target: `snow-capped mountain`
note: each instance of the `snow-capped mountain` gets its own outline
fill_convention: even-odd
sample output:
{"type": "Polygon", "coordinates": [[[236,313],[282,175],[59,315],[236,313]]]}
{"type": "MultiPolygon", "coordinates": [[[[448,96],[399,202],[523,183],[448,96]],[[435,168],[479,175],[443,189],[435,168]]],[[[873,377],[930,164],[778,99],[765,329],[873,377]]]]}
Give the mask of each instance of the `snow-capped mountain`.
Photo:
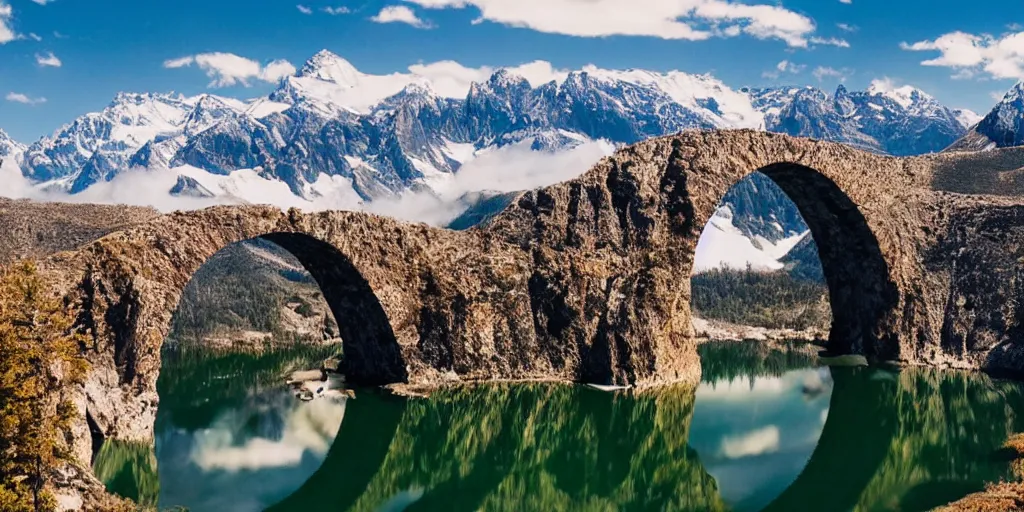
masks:
{"type": "Polygon", "coordinates": [[[1024,81],[1020,81],[1005,94],[1000,102],[965,135],[948,149],[952,151],[973,151],[1024,145],[1024,81]]]}
{"type": "Polygon", "coordinates": [[[14,140],[4,131],[0,128],[0,158],[4,159],[11,158],[19,158],[24,153],[26,146],[14,140]]]}
{"type": "Polygon", "coordinates": [[[109,178],[126,167],[129,159],[139,147],[163,134],[176,132],[193,105],[190,100],[180,96],[149,94],[134,94],[120,93],[102,112],[85,114],[59,130],[53,136],[44,138],[27,148],[23,165],[25,176],[38,181],[65,179],[70,183],[78,183],[76,191],[83,190],[98,179],[109,178]],[[96,178],[88,183],[88,175],[96,178]]]}
{"type": "Polygon", "coordinates": [[[940,151],[961,136],[979,117],[971,111],[949,109],[924,92],[909,86],[895,87],[884,81],[874,81],[867,91],[849,91],[841,84],[832,95],[811,87],[795,87],[756,89],[744,89],[751,95],[753,106],[765,114],[766,128],[771,131],[843,142],[864,150],[900,156],[911,155],[940,151]]]}
{"type": "MultiPolygon", "coordinates": [[[[619,145],[693,128],[754,128],[843,142],[871,151],[900,155],[939,151],[963,135],[978,118],[971,112],[948,109],[920,90],[879,81],[866,91],[848,91],[841,86],[832,94],[808,86],[735,90],[711,76],[631,70],[615,71],[588,66],[543,83],[502,68],[485,79],[462,86],[413,74],[368,75],[332,52],[320,51],[266,97],[243,101],[206,94],[194,97],[169,94],[119,94],[103,111],[84,115],[26,148],[8,142],[0,131],[0,152],[25,152],[19,164],[23,175],[40,187],[79,195],[134,169],[163,172],[166,197],[297,204],[337,196],[350,202],[392,200],[416,190],[461,201],[482,189],[451,188],[460,170],[503,151],[563,152],[602,140],[619,145]]],[[[727,197],[733,225],[756,244],[775,243],[807,231],[780,189],[766,178],[752,180],[734,188],[727,197]]]]}

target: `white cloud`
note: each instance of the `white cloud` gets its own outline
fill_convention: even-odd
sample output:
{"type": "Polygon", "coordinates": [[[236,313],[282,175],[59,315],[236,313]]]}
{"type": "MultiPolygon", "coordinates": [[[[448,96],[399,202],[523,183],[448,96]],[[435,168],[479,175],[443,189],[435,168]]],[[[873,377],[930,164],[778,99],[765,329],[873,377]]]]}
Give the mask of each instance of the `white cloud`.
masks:
{"type": "Polygon", "coordinates": [[[377,15],[369,18],[376,23],[404,23],[417,28],[432,28],[431,24],[419,18],[409,7],[403,6],[385,6],[377,15]]]}
{"type": "Polygon", "coordinates": [[[179,58],[167,60],[163,62],[163,67],[170,69],[174,69],[183,67],[191,65],[195,60],[193,56],[188,56],[179,58]]]}
{"type": "Polygon", "coordinates": [[[0,0],[0,44],[4,44],[19,38],[11,27],[11,23],[13,20],[13,11],[11,6],[0,0]]]}
{"type": "Polygon", "coordinates": [[[776,79],[780,77],[783,73],[798,74],[802,72],[806,69],[806,65],[801,65],[795,64],[787,60],[783,60],[777,64],[774,70],[762,73],[762,76],[766,78],[776,79]]]}
{"type": "Polygon", "coordinates": [[[62,63],[60,59],[55,56],[53,52],[48,52],[45,54],[36,54],[35,57],[38,65],[45,67],[61,67],[62,63]]]}
{"type": "Polygon", "coordinates": [[[995,79],[1024,79],[1024,32],[1015,32],[1006,34],[998,38],[987,34],[977,35],[957,31],[942,35],[934,40],[921,41],[911,44],[904,42],[899,46],[906,51],[938,51],[940,56],[920,63],[925,66],[947,67],[958,71],[958,76],[964,78],[963,72],[984,73],[995,79]]]}
{"type": "Polygon", "coordinates": [[[779,39],[794,47],[808,47],[809,37],[815,30],[814,21],[803,15],[776,5],[739,3],[732,0],[679,0],[671,2],[647,2],[639,6],[634,0],[605,0],[593,1],[571,0],[404,0],[410,3],[433,9],[476,7],[481,13],[475,23],[486,20],[514,27],[527,28],[542,32],[584,37],[627,36],[648,36],[666,39],[703,40],[713,37],[732,37],[745,34],[761,39],[779,39]]]}
{"type": "Polygon", "coordinates": [[[41,5],[46,5],[56,0],[31,0],[35,3],[41,5]]]}
{"type": "Polygon", "coordinates": [[[845,81],[849,73],[847,69],[839,70],[831,67],[823,66],[819,66],[812,72],[813,75],[818,81],[822,81],[827,78],[835,78],[841,81],[845,81]]]}
{"type": "Polygon", "coordinates": [[[826,45],[835,46],[845,48],[849,48],[850,44],[846,40],[839,38],[824,38],[815,36],[810,38],[810,42],[813,44],[826,45]]]}
{"type": "Polygon", "coordinates": [[[218,52],[212,52],[166,60],[163,64],[164,68],[174,69],[190,66],[194,64],[206,72],[207,76],[211,78],[210,87],[225,87],[239,84],[248,87],[251,80],[257,80],[274,83],[296,72],[296,68],[286,60],[275,60],[264,66],[256,61],[230,53],[218,52]]]}
{"type": "Polygon", "coordinates": [[[840,3],[847,4],[847,5],[852,4],[852,0],[839,0],[840,3]]]}
{"type": "Polygon", "coordinates": [[[296,5],[296,8],[303,14],[309,15],[313,13],[313,10],[309,7],[304,5],[298,4],[300,5],[296,5]]]}
{"type": "Polygon", "coordinates": [[[852,25],[845,23],[837,23],[836,26],[843,31],[848,32],[855,32],[858,30],[858,26],[852,25]]]}
{"type": "Polygon", "coordinates": [[[36,105],[44,103],[47,101],[45,97],[38,97],[34,98],[24,94],[20,93],[11,92],[6,95],[5,99],[8,101],[13,102],[29,105],[36,105]]]}
{"type": "Polygon", "coordinates": [[[264,66],[260,72],[258,78],[264,81],[274,83],[278,82],[288,76],[295,74],[297,70],[290,62],[282,59],[277,59],[264,66]]]}
{"type": "Polygon", "coordinates": [[[344,6],[332,7],[329,6],[322,9],[324,12],[331,15],[338,15],[347,14],[351,12],[349,8],[344,6]]]}
{"type": "MultiPolygon", "coordinates": [[[[440,95],[448,97],[465,97],[471,83],[485,81],[498,69],[487,66],[476,68],[467,67],[457,62],[448,60],[425,64],[416,64],[408,67],[409,72],[418,77],[423,77],[430,81],[431,88],[440,95]]],[[[569,70],[555,68],[550,62],[539,60],[517,66],[504,68],[512,73],[526,78],[534,87],[554,80],[561,81],[568,75],[569,70]]]]}
{"type": "Polygon", "coordinates": [[[391,200],[377,200],[364,205],[367,211],[411,221],[419,221],[434,225],[446,225],[465,210],[466,204],[460,200],[464,194],[481,191],[508,192],[533,189],[569,180],[581,175],[601,159],[614,151],[613,145],[605,141],[588,141],[572,149],[553,152],[530,150],[531,139],[519,143],[487,151],[466,162],[448,181],[436,184],[435,192],[410,192],[391,200]]]}

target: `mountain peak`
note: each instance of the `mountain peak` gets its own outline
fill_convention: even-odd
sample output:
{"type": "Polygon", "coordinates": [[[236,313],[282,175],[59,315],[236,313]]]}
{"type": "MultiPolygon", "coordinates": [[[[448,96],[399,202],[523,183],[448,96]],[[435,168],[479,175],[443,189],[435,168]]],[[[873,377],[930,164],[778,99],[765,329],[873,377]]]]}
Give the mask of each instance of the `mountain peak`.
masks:
{"type": "Polygon", "coordinates": [[[320,50],[305,63],[300,71],[299,76],[314,78],[343,85],[351,85],[359,82],[363,74],[356,69],[350,62],[336,54],[327,50],[320,50]]]}
{"type": "Polygon", "coordinates": [[[908,108],[917,103],[933,100],[931,96],[921,90],[909,85],[897,86],[890,79],[877,79],[872,81],[867,91],[870,95],[881,96],[885,97],[895,102],[905,108],[908,108]]]}
{"type": "Polygon", "coordinates": [[[1000,101],[1000,103],[1010,103],[1016,100],[1024,100],[1024,80],[1022,80],[1017,82],[1014,86],[1010,88],[1000,101]]]}

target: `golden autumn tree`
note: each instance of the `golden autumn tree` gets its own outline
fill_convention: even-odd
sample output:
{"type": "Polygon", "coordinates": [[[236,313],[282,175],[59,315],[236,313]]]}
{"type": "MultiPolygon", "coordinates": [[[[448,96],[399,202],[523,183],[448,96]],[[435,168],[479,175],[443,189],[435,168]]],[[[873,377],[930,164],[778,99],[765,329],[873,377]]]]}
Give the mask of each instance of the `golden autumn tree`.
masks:
{"type": "Polygon", "coordinates": [[[65,308],[60,298],[52,296],[44,286],[33,263],[22,262],[0,269],[0,510],[13,512],[52,510],[55,506],[54,499],[46,491],[47,478],[51,470],[72,459],[67,439],[67,433],[77,412],[67,395],[70,386],[82,381],[87,366],[81,354],[79,336],[73,330],[74,319],[65,308]]]}

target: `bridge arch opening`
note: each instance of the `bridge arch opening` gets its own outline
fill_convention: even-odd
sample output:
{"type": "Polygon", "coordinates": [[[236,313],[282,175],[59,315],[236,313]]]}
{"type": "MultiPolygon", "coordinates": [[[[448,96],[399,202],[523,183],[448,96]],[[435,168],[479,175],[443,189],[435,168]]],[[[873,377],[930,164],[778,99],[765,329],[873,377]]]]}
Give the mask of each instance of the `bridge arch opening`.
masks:
{"type": "Polygon", "coordinates": [[[203,260],[183,288],[160,351],[161,370],[156,385],[159,402],[150,445],[102,440],[94,447],[93,470],[112,491],[147,505],[181,505],[196,509],[265,508],[294,491],[317,470],[336,438],[348,405],[344,390],[355,386],[401,382],[407,379],[404,362],[386,312],[366,279],[352,261],[332,245],[305,233],[276,232],[228,244],[203,260]],[[321,370],[329,360],[339,360],[341,377],[321,370]],[[275,475],[267,479],[251,477],[260,474],[275,475]]]}
{"type": "MultiPolygon", "coordinates": [[[[691,284],[691,306],[694,317],[708,316],[708,308],[718,308],[717,315],[733,319],[760,318],[763,327],[803,328],[818,325],[828,332],[826,346],[830,354],[862,354],[870,358],[891,359],[898,357],[898,346],[895,340],[879,339],[880,326],[899,299],[878,240],[857,204],[833,181],[816,169],[793,163],[777,163],[761,168],[737,181],[722,197],[715,211],[709,215],[695,253],[691,284]],[[715,240],[704,240],[717,231],[748,245],[741,247],[715,244],[715,240]],[[708,271],[724,261],[732,264],[732,271],[708,271]],[[734,310],[751,304],[761,309],[760,314],[734,310]],[[749,253],[761,259],[748,268],[743,264],[749,253]],[[779,304],[764,304],[763,300],[777,300],[779,304]]],[[[700,335],[701,320],[695,320],[695,327],[700,335]]]]}
{"type": "MultiPolygon", "coordinates": [[[[213,282],[226,272],[231,272],[238,279],[232,283],[244,294],[237,299],[243,308],[252,306],[253,302],[269,299],[260,294],[259,287],[271,285],[265,278],[254,281],[245,275],[256,270],[247,265],[262,265],[282,280],[302,283],[309,296],[303,297],[281,293],[267,306],[271,309],[288,309],[301,316],[307,316],[312,302],[320,302],[326,311],[319,315],[325,322],[326,333],[340,339],[342,352],[342,370],[348,380],[365,384],[386,384],[407,380],[405,364],[389,319],[375,292],[359,270],[346,255],[330,244],[307,234],[290,232],[277,232],[230,244],[207,259],[186,286],[171,321],[170,340],[176,334],[172,332],[187,323],[181,316],[209,313],[194,310],[213,307],[218,304],[193,304],[190,311],[184,311],[182,301],[191,295],[194,302],[203,289],[217,285],[213,282]],[[210,264],[229,251],[246,254],[245,258],[231,257],[227,269],[219,269],[200,283],[196,279],[210,264]]],[[[234,311],[219,311],[225,316],[245,316],[234,311]]],[[[263,331],[273,328],[270,322],[262,322],[263,331]]],[[[260,314],[258,310],[248,309],[249,316],[260,314]]]]}

